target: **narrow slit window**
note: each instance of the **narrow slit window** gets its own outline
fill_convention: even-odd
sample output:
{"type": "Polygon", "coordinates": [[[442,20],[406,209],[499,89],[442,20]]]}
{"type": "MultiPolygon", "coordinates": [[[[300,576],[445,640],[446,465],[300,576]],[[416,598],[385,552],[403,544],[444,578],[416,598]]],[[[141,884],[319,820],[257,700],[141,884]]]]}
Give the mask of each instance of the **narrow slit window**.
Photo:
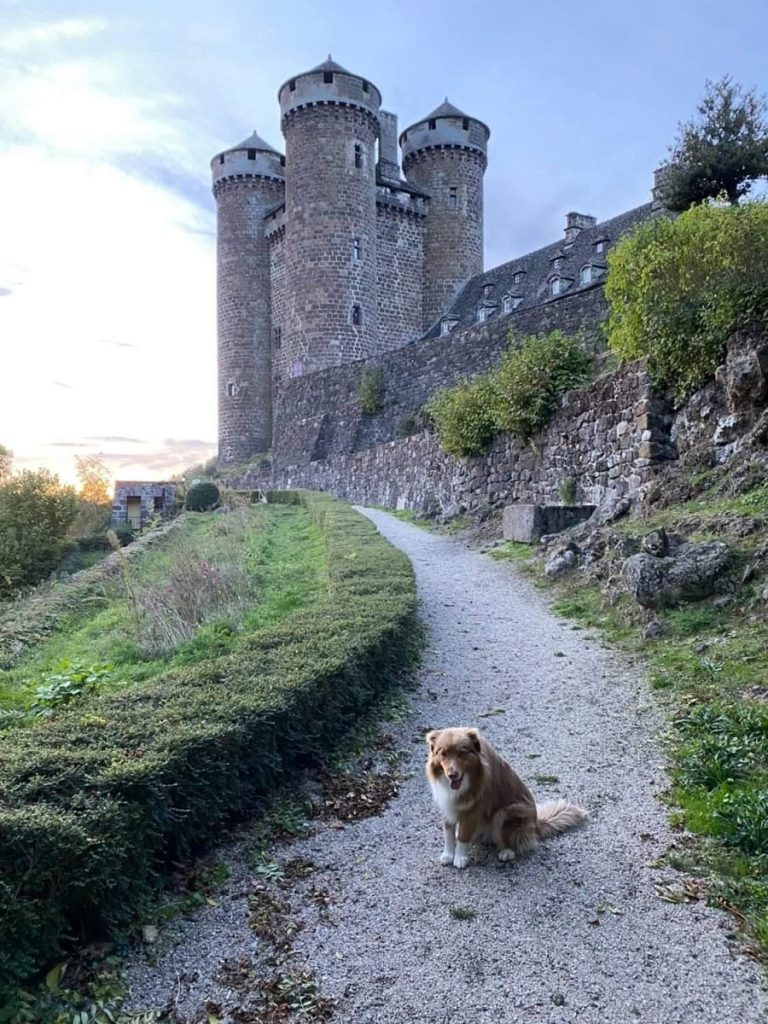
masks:
{"type": "Polygon", "coordinates": [[[281,331],[281,327],[275,327],[273,330],[273,337],[274,346],[277,350],[281,347],[282,335],[281,331]]]}
{"type": "Polygon", "coordinates": [[[362,80],[362,88],[363,92],[369,92],[369,84],[366,80],[362,80]]]}
{"type": "Polygon", "coordinates": [[[228,397],[234,397],[236,392],[236,387],[234,382],[229,382],[227,385],[227,393],[228,397]]]}
{"type": "Polygon", "coordinates": [[[356,262],[361,260],[362,256],[362,246],[361,239],[357,237],[353,239],[353,258],[356,262]]]}
{"type": "Polygon", "coordinates": [[[247,159],[250,160],[254,160],[255,162],[256,156],[256,150],[250,147],[247,151],[247,159]]]}
{"type": "Polygon", "coordinates": [[[436,128],[436,119],[430,119],[428,123],[428,126],[429,130],[435,130],[436,128]]]}
{"type": "Polygon", "coordinates": [[[289,91],[294,92],[296,87],[296,83],[295,79],[291,79],[289,83],[289,91]]]}
{"type": "Polygon", "coordinates": [[[462,122],[462,127],[465,131],[469,129],[469,120],[465,117],[462,122]]]}
{"type": "Polygon", "coordinates": [[[359,304],[352,305],[351,320],[352,325],[357,326],[362,326],[362,310],[359,304]]]}
{"type": "Polygon", "coordinates": [[[450,187],[448,197],[448,205],[449,209],[458,209],[458,191],[457,187],[450,187]]]}
{"type": "Polygon", "coordinates": [[[363,148],[361,143],[355,143],[354,148],[354,165],[356,169],[361,169],[363,166],[363,148]]]}
{"type": "Polygon", "coordinates": [[[333,72],[327,70],[324,74],[324,84],[332,84],[334,79],[333,72]]]}

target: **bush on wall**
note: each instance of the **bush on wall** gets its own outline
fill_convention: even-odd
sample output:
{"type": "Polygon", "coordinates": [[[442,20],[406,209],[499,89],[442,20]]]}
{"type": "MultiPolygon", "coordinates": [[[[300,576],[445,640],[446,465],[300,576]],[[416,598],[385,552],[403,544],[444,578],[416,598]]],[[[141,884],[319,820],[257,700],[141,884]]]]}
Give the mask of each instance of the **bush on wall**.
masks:
{"type": "Polygon", "coordinates": [[[702,205],[693,207],[675,219],[655,218],[642,224],[618,243],[608,257],[609,269],[605,292],[610,307],[607,326],[609,347],[624,360],[647,357],[649,370],[656,383],[671,390],[682,400],[711,376],[724,357],[726,339],[738,328],[768,318],[768,203],[757,202],[735,207],[702,205]]]}
{"type": "Polygon", "coordinates": [[[487,373],[438,392],[429,404],[428,410],[435,423],[442,447],[450,454],[465,456],[484,452],[498,432],[509,432],[526,440],[543,428],[552,416],[561,392],[585,382],[589,375],[590,361],[579,339],[554,331],[547,335],[524,337],[518,341],[512,338],[498,368],[487,373]]]}
{"type": "Polygon", "coordinates": [[[407,558],[389,545],[366,518],[324,495],[284,491],[278,499],[303,502],[325,535],[328,578],[327,598],[252,635],[240,651],[169,672],[127,689],[92,698],[86,709],[69,705],[37,725],[5,733],[0,750],[0,1001],[19,982],[58,956],[64,936],[98,934],[126,922],[169,865],[219,838],[229,819],[247,812],[258,799],[333,742],[375,696],[391,685],[416,650],[415,581],[407,558]]]}
{"type": "Polygon", "coordinates": [[[373,415],[379,412],[382,408],[384,392],[384,373],[380,367],[369,367],[363,370],[357,386],[357,399],[362,412],[369,415],[373,415]]]}

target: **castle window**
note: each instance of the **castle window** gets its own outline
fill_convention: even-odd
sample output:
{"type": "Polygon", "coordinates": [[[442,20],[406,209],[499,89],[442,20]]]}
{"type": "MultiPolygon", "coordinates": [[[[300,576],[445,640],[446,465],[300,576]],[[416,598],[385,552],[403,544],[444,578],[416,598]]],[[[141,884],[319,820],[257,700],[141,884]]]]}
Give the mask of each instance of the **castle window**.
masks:
{"type": "Polygon", "coordinates": [[[360,304],[355,304],[352,306],[351,317],[351,321],[352,325],[357,326],[362,326],[362,310],[360,304]]]}
{"type": "Polygon", "coordinates": [[[435,130],[436,128],[436,119],[430,119],[428,123],[428,126],[429,130],[435,130]]]}
{"type": "Polygon", "coordinates": [[[284,167],[286,163],[286,159],[284,155],[280,155],[280,166],[284,167]]]}
{"type": "Polygon", "coordinates": [[[323,76],[324,84],[332,84],[334,79],[333,71],[325,71],[323,76]]]}
{"type": "Polygon", "coordinates": [[[363,92],[369,92],[369,84],[366,80],[362,80],[362,88],[363,92]]]}
{"type": "Polygon", "coordinates": [[[523,279],[525,271],[516,271],[513,277],[514,283],[520,283],[523,279]]]}
{"type": "Polygon", "coordinates": [[[362,256],[362,246],[360,238],[353,238],[353,259],[356,261],[360,261],[362,256]]]}
{"type": "Polygon", "coordinates": [[[483,323],[490,317],[492,310],[484,306],[479,306],[477,312],[477,318],[478,322],[483,323]]]}
{"type": "Polygon", "coordinates": [[[487,283],[483,285],[483,296],[487,298],[488,297],[492,296],[494,289],[495,285],[492,283],[487,283]]]}
{"type": "Polygon", "coordinates": [[[462,127],[465,131],[469,129],[469,120],[465,117],[462,122],[462,127]]]}
{"type": "Polygon", "coordinates": [[[289,83],[289,91],[294,92],[296,87],[296,83],[295,79],[291,79],[289,83]]]}
{"type": "Polygon", "coordinates": [[[354,148],[354,165],[357,170],[363,167],[363,148],[361,143],[355,143],[354,148]]]}
{"type": "Polygon", "coordinates": [[[247,151],[247,159],[250,160],[255,160],[256,158],[256,150],[254,149],[250,149],[250,147],[247,151]]]}
{"type": "Polygon", "coordinates": [[[442,336],[446,335],[450,333],[451,327],[449,320],[441,320],[441,330],[440,332],[442,336]]]}
{"type": "Polygon", "coordinates": [[[278,326],[273,329],[273,339],[274,347],[278,350],[281,346],[281,327],[278,326]]]}
{"type": "Polygon", "coordinates": [[[563,257],[556,257],[552,262],[553,270],[557,270],[561,269],[563,262],[563,257]]]}
{"type": "Polygon", "coordinates": [[[594,251],[599,254],[605,252],[606,246],[606,240],[601,239],[594,243],[594,251]]]}
{"type": "Polygon", "coordinates": [[[225,157],[222,153],[219,157],[219,164],[222,165],[225,163],[225,157]]]}
{"type": "Polygon", "coordinates": [[[580,275],[580,284],[585,285],[591,283],[593,279],[593,267],[589,264],[581,268],[580,275]]]}
{"type": "Polygon", "coordinates": [[[458,192],[457,187],[450,187],[448,197],[448,207],[451,209],[458,209],[458,192]]]}
{"type": "Polygon", "coordinates": [[[236,386],[234,382],[229,382],[227,385],[227,397],[235,397],[236,391],[236,386]]]}
{"type": "Polygon", "coordinates": [[[523,299],[519,296],[506,295],[502,301],[503,305],[502,307],[504,313],[509,313],[517,309],[522,303],[523,299]]]}
{"type": "Polygon", "coordinates": [[[554,277],[550,283],[550,292],[553,297],[564,293],[568,289],[569,280],[561,277],[554,277]]]}

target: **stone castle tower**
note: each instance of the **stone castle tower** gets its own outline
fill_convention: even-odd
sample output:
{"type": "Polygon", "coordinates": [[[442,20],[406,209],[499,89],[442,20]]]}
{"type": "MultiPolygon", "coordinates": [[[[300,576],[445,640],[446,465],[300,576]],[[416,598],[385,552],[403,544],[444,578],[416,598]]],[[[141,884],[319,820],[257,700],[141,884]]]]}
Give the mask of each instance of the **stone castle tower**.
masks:
{"type": "Polygon", "coordinates": [[[372,83],[329,60],[284,82],[278,93],[286,152],[284,157],[255,133],[238,145],[217,155],[212,162],[213,190],[217,203],[219,460],[224,465],[244,462],[271,448],[273,391],[291,379],[402,347],[419,339],[446,309],[469,278],[483,270],[483,185],[489,128],[446,102],[400,135],[405,179],[398,159],[397,116],[381,109],[381,93],[372,83]]]}

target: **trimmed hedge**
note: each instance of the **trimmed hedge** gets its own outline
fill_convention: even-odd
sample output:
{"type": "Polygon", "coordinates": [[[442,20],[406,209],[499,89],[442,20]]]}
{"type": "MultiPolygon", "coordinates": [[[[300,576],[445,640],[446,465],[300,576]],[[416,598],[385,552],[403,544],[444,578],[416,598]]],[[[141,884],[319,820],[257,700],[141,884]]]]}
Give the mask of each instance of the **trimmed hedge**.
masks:
{"type": "Polygon", "coordinates": [[[66,707],[52,719],[5,735],[0,750],[0,995],[54,960],[66,939],[91,935],[125,924],[168,866],[219,838],[229,821],[243,814],[298,767],[315,759],[400,672],[415,654],[418,643],[414,575],[406,557],[389,545],[366,518],[327,496],[307,491],[271,494],[271,500],[303,503],[325,535],[329,585],[327,599],[254,635],[238,653],[168,673],[145,684],[89,701],[86,707],[66,707]]]}

